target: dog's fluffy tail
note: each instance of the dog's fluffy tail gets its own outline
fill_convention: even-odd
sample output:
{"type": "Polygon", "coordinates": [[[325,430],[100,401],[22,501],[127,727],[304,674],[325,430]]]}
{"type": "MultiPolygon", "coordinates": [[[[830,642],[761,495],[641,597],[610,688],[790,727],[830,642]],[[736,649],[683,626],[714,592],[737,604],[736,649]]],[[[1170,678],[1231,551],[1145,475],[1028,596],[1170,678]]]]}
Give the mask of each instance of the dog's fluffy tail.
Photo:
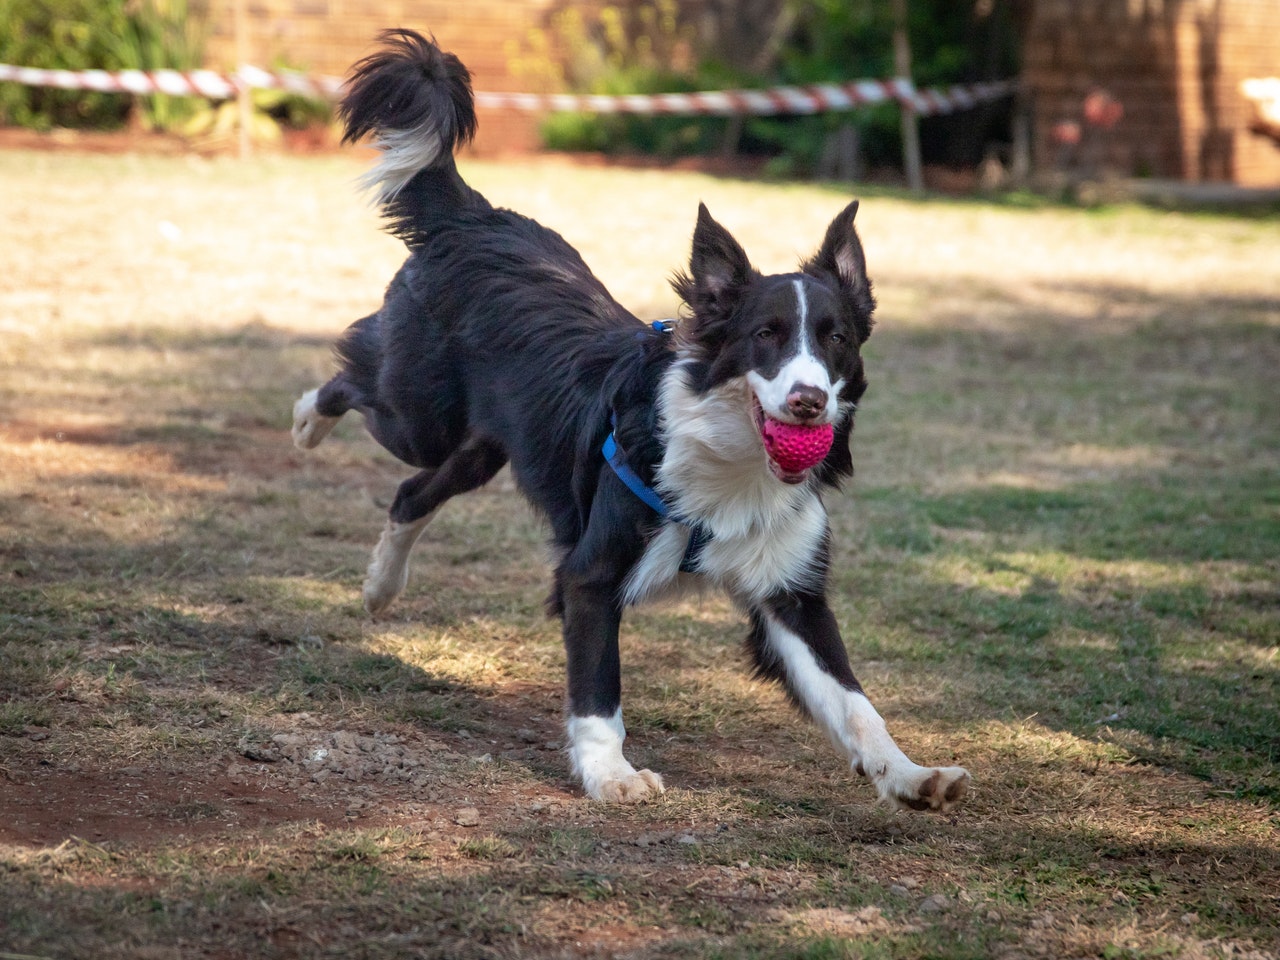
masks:
{"type": "Polygon", "coordinates": [[[376,191],[376,198],[393,222],[413,219],[410,209],[396,209],[402,191],[423,171],[453,167],[452,152],[473,138],[477,124],[469,71],[455,55],[442,51],[433,41],[410,29],[385,30],[379,37],[381,49],[355,64],[339,109],[345,126],[343,142],[354,142],[371,133],[383,157],[361,181],[362,186],[376,191]]]}

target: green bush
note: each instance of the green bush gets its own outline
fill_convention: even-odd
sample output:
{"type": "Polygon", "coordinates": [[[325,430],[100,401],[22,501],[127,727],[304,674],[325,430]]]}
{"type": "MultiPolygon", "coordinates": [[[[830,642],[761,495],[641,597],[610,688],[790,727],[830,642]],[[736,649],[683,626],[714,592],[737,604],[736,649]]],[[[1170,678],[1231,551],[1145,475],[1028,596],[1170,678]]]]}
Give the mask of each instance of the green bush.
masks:
{"type": "MultiPolygon", "coordinates": [[[[202,18],[192,15],[185,0],[0,0],[0,62],[49,69],[191,69],[200,66],[203,42],[202,18]]],[[[171,128],[188,117],[197,104],[189,98],[177,98],[159,94],[147,96],[64,90],[0,82],[0,122],[40,129],[62,126],[106,129],[121,126],[136,109],[136,119],[150,128],[171,128]]]]}
{"type": "MultiPolygon", "coordinates": [[[[797,0],[795,25],[781,51],[772,81],[788,85],[895,77],[892,6],[886,0],[797,0]]],[[[1017,73],[1019,62],[1013,3],[1008,0],[987,0],[983,3],[956,3],[952,0],[910,0],[908,7],[913,80],[918,88],[1010,77],[1017,73]]],[[[871,168],[901,164],[900,116],[896,104],[884,103],[841,114],[752,118],[745,123],[741,150],[784,157],[797,173],[813,172],[829,135],[844,123],[856,127],[864,163],[871,168]]],[[[926,163],[977,163],[985,140],[1007,136],[1001,125],[1007,123],[1007,102],[956,115],[923,119],[921,134],[926,163]]]]}
{"type": "MultiPolygon", "coordinates": [[[[693,28],[679,25],[672,5],[659,3],[648,17],[632,9],[605,7],[597,24],[572,8],[554,17],[545,35],[531,38],[524,58],[512,58],[518,70],[552,88],[587,93],[649,93],[821,83],[894,76],[892,8],[888,0],[792,0],[791,28],[769,71],[755,77],[698,54],[700,44],[693,28]]],[[[541,127],[545,144],[555,149],[678,155],[703,154],[731,147],[739,153],[772,157],[770,170],[787,175],[812,175],[832,134],[844,124],[856,127],[863,160],[870,168],[901,163],[899,109],[891,102],[847,112],[804,116],[748,117],[734,124],[726,118],[571,114],[551,115],[541,127]]],[[[909,7],[914,80],[919,88],[1015,75],[1018,53],[1013,0],[958,4],[951,0],[911,0],[909,7]]],[[[933,162],[976,162],[987,139],[1003,137],[1008,107],[997,105],[954,118],[927,118],[921,131],[927,159],[933,162]]]]}

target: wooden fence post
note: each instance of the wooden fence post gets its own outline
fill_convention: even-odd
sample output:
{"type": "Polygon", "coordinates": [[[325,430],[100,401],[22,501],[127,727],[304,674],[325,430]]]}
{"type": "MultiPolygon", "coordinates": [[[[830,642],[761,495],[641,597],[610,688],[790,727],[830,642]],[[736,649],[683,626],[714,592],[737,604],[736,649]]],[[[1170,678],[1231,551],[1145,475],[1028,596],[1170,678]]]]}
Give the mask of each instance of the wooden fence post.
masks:
{"type": "MultiPolygon", "coordinates": [[[[917,112],[911,104],[900,102],[904,168],[909,189],[915,192],[923,192],[923,182],[917,112]]],[[[894,31],[893,36],[895,72],[899,78],[911,79],[911,56],[908,33],[907,0],[893,0],[894,31]]]]}
{"type": "MultiPolygon", "coordinates": [[[[247,158],[252,152],[251,132],[252,118],[252,105],[251,90],[244,84],[242,76],[237,85],[238,153],[241,158],[247,158]]],[[[249,53],[247,0],[235,0],[234,11],[234,38],[237,64],[236,70],[239,74],[242,67],[249,63],[249,53]]]]}

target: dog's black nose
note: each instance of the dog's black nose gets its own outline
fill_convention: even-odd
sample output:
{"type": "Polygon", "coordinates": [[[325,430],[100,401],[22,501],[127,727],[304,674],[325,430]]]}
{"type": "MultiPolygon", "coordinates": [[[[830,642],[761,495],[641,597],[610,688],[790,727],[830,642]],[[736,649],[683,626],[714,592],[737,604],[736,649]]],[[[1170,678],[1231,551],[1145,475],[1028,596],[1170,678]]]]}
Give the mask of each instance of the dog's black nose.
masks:
{"type": "Polygon", "coordinates": [[[792,386],[787,396],[786,402],[789,412],[800,420],[811,420],[824,413],[828,402],[828,395],[826,391],[818,387],[797,383],[792,386]]]}

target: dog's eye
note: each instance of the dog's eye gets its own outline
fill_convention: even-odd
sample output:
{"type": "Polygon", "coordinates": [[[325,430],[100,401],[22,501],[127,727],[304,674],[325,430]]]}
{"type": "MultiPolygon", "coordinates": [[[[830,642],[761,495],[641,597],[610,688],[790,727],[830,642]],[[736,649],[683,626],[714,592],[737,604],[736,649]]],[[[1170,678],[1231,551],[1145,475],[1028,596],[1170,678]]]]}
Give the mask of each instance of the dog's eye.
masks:
{"type": "Polygon", "coordinates": [[[776,331],[771,327],[766,327],[759,330],[756,335],[758,339],[765,340],[772,340],[776,335],[776,331]]]}
{"type": "Polygon", "coordinates": [[[844,334],[837,332],[832,332],[827,339],[833,344],[841,344],[846,342],[847,338],[844,334]]]}

